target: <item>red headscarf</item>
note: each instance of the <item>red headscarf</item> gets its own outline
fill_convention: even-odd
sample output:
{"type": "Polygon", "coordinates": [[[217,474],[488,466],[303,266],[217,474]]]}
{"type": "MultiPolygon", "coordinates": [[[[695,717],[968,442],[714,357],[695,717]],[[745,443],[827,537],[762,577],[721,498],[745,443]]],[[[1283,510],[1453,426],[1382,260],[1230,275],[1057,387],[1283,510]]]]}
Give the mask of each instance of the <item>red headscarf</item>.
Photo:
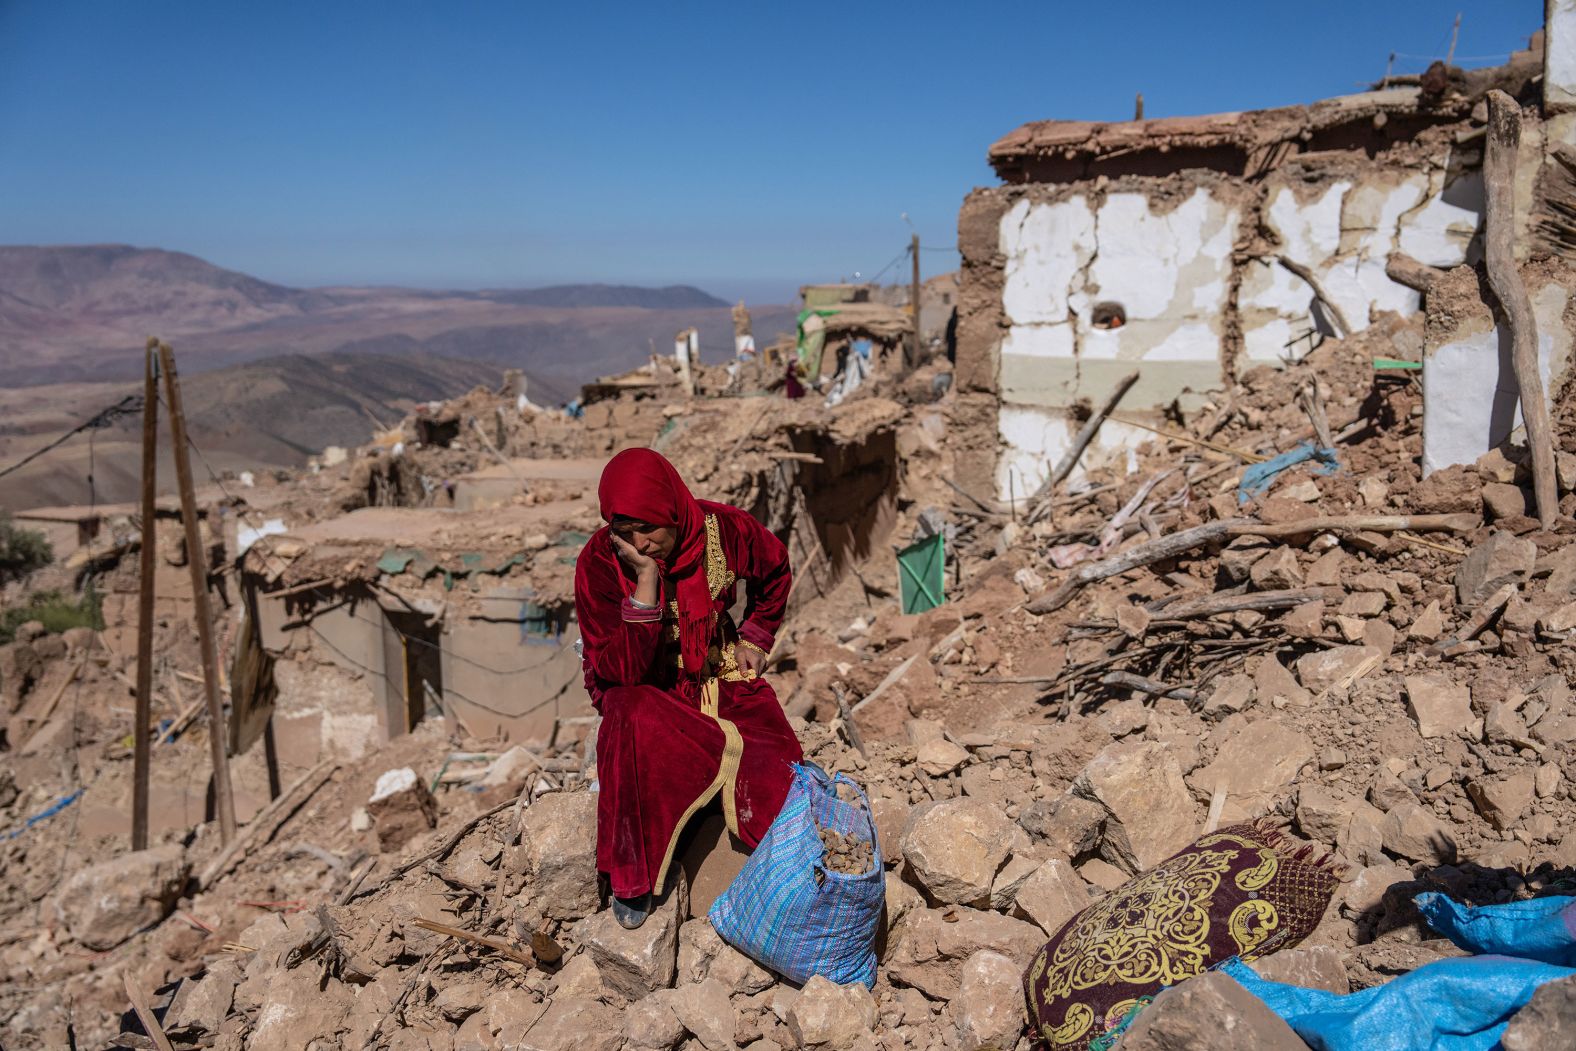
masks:
{"type": "Polygon", "coordinates": [[[686,671],[697,675],[706,664],[711,632],[712,599],[704,566],[706,535],[704,513],[673,465],[660,453],[641,447],[618,452],[606,465],[599,481],[598,494],[602,518],[610,523],[616,514],[626,516],[654,526],[671,526],[678,532],[675,547],[667,560],[657,560],[663,575],[676,581],[681,651],[686,671]]]}

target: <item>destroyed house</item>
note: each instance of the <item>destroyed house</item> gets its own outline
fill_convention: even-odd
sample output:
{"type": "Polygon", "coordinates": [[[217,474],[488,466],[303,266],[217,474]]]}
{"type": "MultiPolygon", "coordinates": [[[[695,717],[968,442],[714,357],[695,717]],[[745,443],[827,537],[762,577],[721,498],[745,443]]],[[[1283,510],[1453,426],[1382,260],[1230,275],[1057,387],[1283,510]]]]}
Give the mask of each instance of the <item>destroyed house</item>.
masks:
{"type": "MultiPolygon", "coordinates": [[[[1361,332],[1387,311],[1409,316],[1422,308],[1425,283],[1448,269],[1482,260],[1483,154],[1488,90],[1505,90],[1523,107],[1524,118],[1516,189],[1519,260],[1568,252],[1563,207],[1570,203],[1569,149],[1576,145],[1576,17],[1557,8],[1545,33],[1500,67],[1465,71],[1438,64],[1423,76],[1397,77],[1364,93],[1272,110],[1106,123],[1057,119],[1026,124],[993,143],[988,156],[1002,184],[971,192],[960,211],[958,386],[983,437],[973,464],[1002,500],[1035,492],[1070,447],[1083,419],[1132,373],[1138,376],[1090,447],[1090,463],[1144,442],[1167,414],[1196,412],[1256,366],[1280,367],[1304,357],[1325,336],[1361,332]]],[[[1505,387],[1495,354],[1443,372],[1434,386],[1505,387]]],[[[1538,308],[1545,332],[1544,372],[1558,374],[1565,358],[1561,299],[1538,308]]],[[[1510,418],[1480,419],[1465,448],[1436,456],[1434,464],[1470,460],[1504,437],[1510,418]]],[[[1495,341],[1491,324],[1478,324],[1470,339],[1495,341]]],[[[1433,432],[1448,426],[1436,403],[1433,432]]],[[[1424,348],[1403,348],[1416,362],[1424,348]]]]}

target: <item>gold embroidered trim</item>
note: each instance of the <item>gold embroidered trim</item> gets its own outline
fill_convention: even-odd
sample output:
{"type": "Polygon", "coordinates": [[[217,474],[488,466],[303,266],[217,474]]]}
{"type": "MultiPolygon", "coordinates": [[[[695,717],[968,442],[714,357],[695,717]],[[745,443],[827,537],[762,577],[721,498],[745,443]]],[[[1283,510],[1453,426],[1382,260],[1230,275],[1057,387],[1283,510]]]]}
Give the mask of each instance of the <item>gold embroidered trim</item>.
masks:
{"type": "Polygon", "coordinates": [[[725,742],[717,773],[711,784],[689,805],[676,823],[654,883],[653,892],[656,897],[662,896],[679,836],[695,813],[717,795],[719,791],[723,792],[723,809],[727,830],[738,836],[738,827],[736,809],[736,782],[743,749],[742,736],[734,723],[719,716],[720,690],[717,679],[711,678],[702,684],[701,711],[716,721],[725,736],[725,742]]]}
{"type": "Polygon", "coordinates": [[[706,538],[706,546],[705,557],[708,586],[713,599],[718,598],[736,579],[728,565],[720,534],[719,520],[715,514],[707,514],[705,518],[706,538]]]}

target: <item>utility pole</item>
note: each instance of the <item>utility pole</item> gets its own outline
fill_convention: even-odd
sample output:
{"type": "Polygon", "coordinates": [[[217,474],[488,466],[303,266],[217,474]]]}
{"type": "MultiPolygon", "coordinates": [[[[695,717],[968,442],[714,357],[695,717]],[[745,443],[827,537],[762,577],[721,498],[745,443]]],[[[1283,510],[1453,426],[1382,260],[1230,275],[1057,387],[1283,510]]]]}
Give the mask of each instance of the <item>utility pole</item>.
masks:
{"type": "Polygon", "coordinates": [[[911,299],[914,329],[911,344],[911,350],[908,364],[910,368],[917,367],[920,362],[921,337],[920,330],[920,291],[921,287],[920,270],[920,239],[916,231],[911,237],[912,274],[911,289],[911,299]]]}
{"type": "Polygon", "coordinates": [[[169,344],[160,342],[159,357],[170,415],[171,433],[185,532],[188,564],[192,579],[195,616],[203,665],[203,675],[209,721],[209,734],[216,802],[223,845],[229,845],[236,836],[235,806],[228,764],[226,724],[219,689],[219,672],[208,598],[206,554],[202,545],[195,503],[184,416],[172,351],[169,344]]]}
{"type": "Polygon", "coordinates": [[[1462,14],[1458,13],[1455,19],[1449,49],[1445,61],[1446,68],[1452,64],[1453,58],[1457,45],[1462,18],[1462,14]]]}
{"type": "Polygon", "coordinates": [[[150,337],[145,348],[145,369],[141,477],[141,539],[139,563],[139,589],[136,696],[134,722],[134,773],[132,827],[132,850],[145,850],[149,843],[149,794],[151,751],[150,726],[151,718],[153,623],[155,590],[156,528],[155,515],[157,420],[157,340],[150,337]]]}

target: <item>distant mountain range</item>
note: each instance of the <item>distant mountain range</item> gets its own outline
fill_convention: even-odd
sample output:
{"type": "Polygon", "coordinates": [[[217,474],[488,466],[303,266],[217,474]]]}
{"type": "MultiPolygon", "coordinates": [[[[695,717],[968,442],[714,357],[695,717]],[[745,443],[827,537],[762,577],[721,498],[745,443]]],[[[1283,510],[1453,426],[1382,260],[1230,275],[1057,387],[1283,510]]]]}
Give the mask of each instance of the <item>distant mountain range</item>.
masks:
{"type": "MultiPolygon", "coordinates": [[[[670,354],[677,331],[697,327],[703,360],[718,361],[733,353],[730,305],[696,288],[569,285],[527,290],[452,291],[370,287],[289,288],[215,266],[190,254],[117,245],[56,247],[0,246],[0,467],[12,462],[140,386],[144,342],[150,334],[169,341],[177,353],[192,436],[221,470],[297,466],[327,446],[364,444],[377,420],[393,423],[415,402],[452,396],[480,384],[496,385],[506,367],[522,369],[537,404],[566,402],[588,380],[643,364],[652,350],[670,354]]],[[[137,420],[122,420],[93,441],[75,440],[0,480],[0,509],[85,502],[91,473],[99,500],[129,500],[135,496],[140,441],[137,420]]],[[[754,308],[756,338],[763,344],[794,325],[794,307],[768,306],[754,308]]]]}
{"type": "MultiPolygon", "coordinates": [[[[221,268],[189,254],[119,245],[85,246],[0,246],[0,375],[18,385],[134,377],[139,372],[141,345],[150,334],[172,342],[186,370],[199,370],[288,353],[434,354],[520,368],[556,398],[600,374],[624,370],[644,361],[650,351],[669,352],[675,332],[693,326],[700,330],[702,357],[716,360],[732,351],[732,330],[728,303],[690,285],[659,288],[590,284],[519,290],[448,291],[377,287],[290,288],[221,268]]],[[[793,326],[794,307],[754,307],[757,338],[763,342],[793,326]]]]}

